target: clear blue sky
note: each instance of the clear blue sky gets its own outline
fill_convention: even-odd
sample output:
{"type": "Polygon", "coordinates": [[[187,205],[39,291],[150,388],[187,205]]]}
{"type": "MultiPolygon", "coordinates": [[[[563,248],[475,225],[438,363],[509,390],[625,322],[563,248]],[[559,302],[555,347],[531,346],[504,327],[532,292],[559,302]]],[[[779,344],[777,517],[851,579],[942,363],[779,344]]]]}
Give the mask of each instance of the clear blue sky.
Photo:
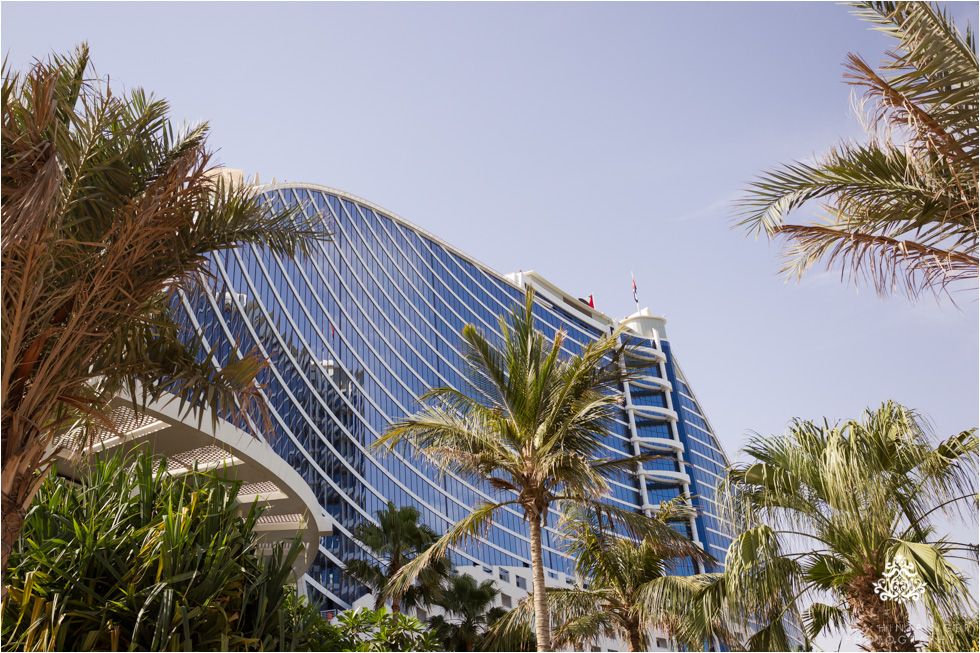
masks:
{"type": "MultiPolygon", "coordinates": [[[[438,235],[502,273],[534,269],[577,296],[595,295],[597,308],[617,317],[634,311],[629,272],[635,273],[641,303],[668,317],[667,329],[681,363],[728,452],[734,456],[749,431],[779,433],[790,418],[847,418],[891,398],[928,414],[942,436],[978,425],[978,303],[974,289],[958,295],[959,310],[947,302],[880,299],[871,291],[844,287],[835,273],[815,272],[797,285],[778,278],[777,249],[731,230],[731,201],[755,174],[778,163],[815,156],[842,137],[861,138],[841,64],[849,51],[878,63],[890,42],[835,3],[480,4],[158,3],[2,3],[2,48],[15,71],[34,58],[88,40],[98,72],[127,87],[140,86],[170,100],[177,120],[211,120],[211,143],[225,164],[268,179],[318,182],[362,196],[438,235]]],[[[948,5],[961,22],[977,20],[977,2],[948,5]]]]}

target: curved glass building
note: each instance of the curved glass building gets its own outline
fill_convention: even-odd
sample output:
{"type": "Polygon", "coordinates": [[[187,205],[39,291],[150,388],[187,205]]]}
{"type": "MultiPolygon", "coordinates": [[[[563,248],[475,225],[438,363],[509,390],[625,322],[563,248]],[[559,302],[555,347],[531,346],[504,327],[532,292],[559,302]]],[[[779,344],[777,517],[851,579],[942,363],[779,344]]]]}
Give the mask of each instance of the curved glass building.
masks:
{"type": "MultiPolygon", "coordinates": [[[[641,357],[651,364],[647,377],[623,389],[627,400],[613,431],[604,441],[610,456],[625,456],[651,450],[665,456],[645,464],[645,469],[615,485],[609,502],[643,512],[683,492],[692,495],[701,515],[687,526],[689,534],[721,561],[729,543],[712,499],[716,479],[727,460],[688,382],[680,370],[660,319],[646,311],[615,321],[531,271],[504,276],[388,211],[341,191],[310,184],[276,183],[255,188],[275,208],[298,205],[311,214],[321,214],[335,236],[312,257],[289,262],[254,247],[243,247],[214,258],[207,292],[180,298],[186,325],[203,333],[218,362],[255,350],[272,361],[261,380],[275,427],[271,446],[302,475],[333,522],[332,536],[323,537],[306,581],[312,595],[328,609],[347,609],[364,591],[347,583],[341,571],[345,560],[366,555],[348,535],[357,523],[369,519],[388,502],[416,506],[427,524],[441,533],[489,495],[489,489],[452,476],[439,477],[426,461],[398,454],[381,457],[369,448],[391,422],[418,411],[418,397],[431,387],[449,385],[469,393],[481,392],[469,383],[461,353],[460,330],[471,322],[491,336],[498,332],[498,317],[523,300],[527,287],[535,288],[537,326],[548,335],[565,329],[569,353],[625,321],[631,329],[641,357]]],[[[521,569],[530,565],[529,538],[520,513],[506,509],[485,538],[452,554],[456,565],[521,569]]],[[[552,579],[565,579],[571,562],[562,554],[555,531],[546,530],[544,560],[552,579]]]]}

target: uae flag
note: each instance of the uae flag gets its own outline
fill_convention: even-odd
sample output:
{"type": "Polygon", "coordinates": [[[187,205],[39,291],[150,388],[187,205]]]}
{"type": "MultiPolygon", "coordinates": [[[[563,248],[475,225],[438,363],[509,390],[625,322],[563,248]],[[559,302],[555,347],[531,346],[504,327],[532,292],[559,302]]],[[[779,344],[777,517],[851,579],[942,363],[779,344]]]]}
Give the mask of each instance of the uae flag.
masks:
{"type": "Polygon", "coordinates": [[[633,290],[634,300],[637,304],[638,302],[637,287],[634,279],[632,273],[631,274],[632,284],[633,290]]]}

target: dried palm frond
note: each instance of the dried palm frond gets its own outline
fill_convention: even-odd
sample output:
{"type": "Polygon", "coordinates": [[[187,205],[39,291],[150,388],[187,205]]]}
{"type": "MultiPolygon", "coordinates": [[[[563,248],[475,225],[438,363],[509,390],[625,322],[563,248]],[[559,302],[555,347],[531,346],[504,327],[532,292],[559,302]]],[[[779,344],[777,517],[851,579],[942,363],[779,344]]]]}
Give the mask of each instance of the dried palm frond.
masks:
{"type": "Polygon", "coordinates": [[[768,172],[749,186],[747,195],[736,204],[739,226],[786,241],[784,273],[797,278],[818,261],[826,261],[827,268],[840,267],[843,278],[858,283],[869,282],[882,296],[898,291],[914,299],[924,292],[946,294],[949,283],[975,281],[978,269],[978,61],[972,32],[962,37],[949,17],[934,5],[914,2],[869,2],[856,4],[858,15],[898,41],[879,74],[860,57],[849,54],[845,81],[864,90],[862,107],[870,141],[864,145],[846,142],[830,149],[816,164],[792,163],[768,172]],[[787,216],[812,200],[825,200],[830,217],[827,223],[788,224],[787,216]]]}

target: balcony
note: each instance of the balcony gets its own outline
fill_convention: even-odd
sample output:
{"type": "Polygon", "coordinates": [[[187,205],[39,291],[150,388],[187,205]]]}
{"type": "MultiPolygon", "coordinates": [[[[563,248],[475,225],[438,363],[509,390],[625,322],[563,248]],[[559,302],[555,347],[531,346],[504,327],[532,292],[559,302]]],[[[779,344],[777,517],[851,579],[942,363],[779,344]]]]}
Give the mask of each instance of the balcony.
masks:
{"type": "Polygon", "coordinates": [[[683,472],[667,471],[661,470],[643,469],[637,474],[650,481],[658,483],[677,484],[690,484],[691,480],[689,475],[683,472]]]}
{"type": "Polygon", "coordinates": [[[631,357],[640,360],[658,363],[665,362],[666,359],[664,353],[659,349],[643,346],[636,346],[629,350],[631,357]]]}
{"type": "Polygon", "coordinates": [[[672,384],[667,379],[650,376],[644,376],[630,381],[630,385],[639,389],[656,390],[661,390],[665,392],[670,392],[673,388],[672,384]]]}
{"type": "Polygon", "coordinates": [[[678,414],[673,410],[657,406],[644,406],[633,404],[632,409],[642,417],[647,418],[668,420],[674,422],[678,421],[678,414]]]}
{"type": "Polygon", "coordinates": [[[645,437],[637,437],[633,439],[639,443],[641,447],[655,451],[661,451],[666,450],[680,452],[684,452],[685,448],[682,442],[669,438],[645,437]]]}

